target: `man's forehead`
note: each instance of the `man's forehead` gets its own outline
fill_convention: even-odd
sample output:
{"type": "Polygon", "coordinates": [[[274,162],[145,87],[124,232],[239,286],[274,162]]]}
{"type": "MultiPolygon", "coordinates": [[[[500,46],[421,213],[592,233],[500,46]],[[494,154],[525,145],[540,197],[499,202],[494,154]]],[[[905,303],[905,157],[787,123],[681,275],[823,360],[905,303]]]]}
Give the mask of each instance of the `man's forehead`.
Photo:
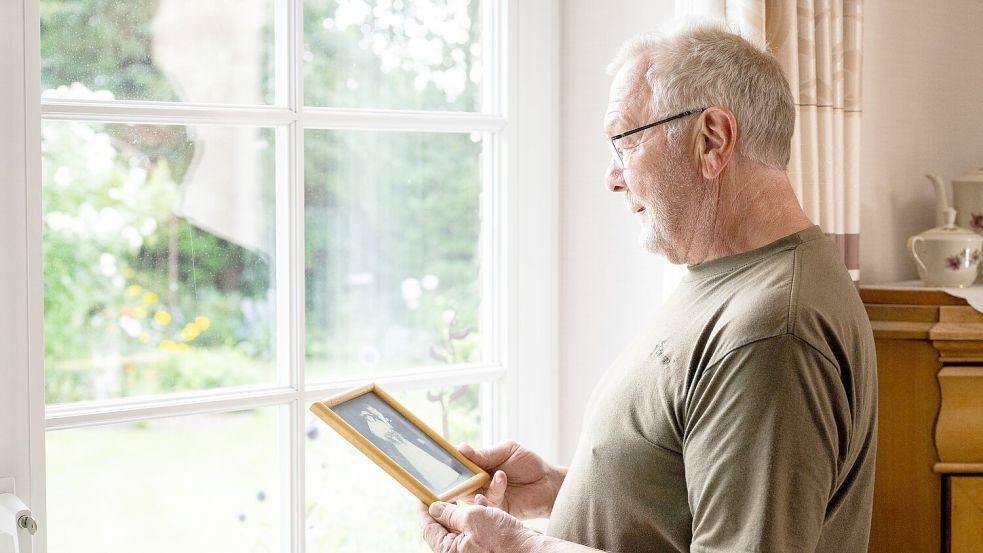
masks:
{"type": "Polygon", "coordinates": [[[621,80],[630,85],[636,85],[644,83],[645,75],[649,67],[649,61],[645,58],[640,56],[634,58],[628,59],[619,69],[616,73],[614,79],[616,81],[621,80]]]}
{"type": "Polygon", "coordinates": [[[649,100],[650,90],[645,77],[648,64],[638,57],[625,63],[616,73],[612,81],[609,93],[609,103],[607,112],[605,116],[605,127],[617,124],[618,119],[634,120],[645,116],[649,100]]]}

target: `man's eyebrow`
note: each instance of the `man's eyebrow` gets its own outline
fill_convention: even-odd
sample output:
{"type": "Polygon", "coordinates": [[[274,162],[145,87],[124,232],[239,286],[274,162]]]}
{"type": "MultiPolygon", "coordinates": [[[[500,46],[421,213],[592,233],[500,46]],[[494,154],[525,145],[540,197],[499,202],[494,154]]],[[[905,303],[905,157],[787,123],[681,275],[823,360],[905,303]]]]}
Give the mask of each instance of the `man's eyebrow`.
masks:
{"type": "Polygon", "coordinates": [[[613,136],[620,133],[620,129],[625,128],[625,122],[623,117],[618,116],[607,120],[606,120],[603,126],[602,133],[607,137],[613,136]]]}

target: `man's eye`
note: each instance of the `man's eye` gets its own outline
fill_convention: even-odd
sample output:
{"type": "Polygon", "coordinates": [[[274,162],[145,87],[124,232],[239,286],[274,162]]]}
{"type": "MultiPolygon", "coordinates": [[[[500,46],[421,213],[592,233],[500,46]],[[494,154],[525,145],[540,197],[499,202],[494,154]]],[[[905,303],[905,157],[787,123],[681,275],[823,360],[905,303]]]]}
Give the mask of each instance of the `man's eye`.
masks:
{"type": "Polygon", "coordinates": [[[635,147],[639,144],[640,138],[640,133],[637,133],[621,138],[616,141],[616,145],[623,151],[631,149],[635,147]]]}

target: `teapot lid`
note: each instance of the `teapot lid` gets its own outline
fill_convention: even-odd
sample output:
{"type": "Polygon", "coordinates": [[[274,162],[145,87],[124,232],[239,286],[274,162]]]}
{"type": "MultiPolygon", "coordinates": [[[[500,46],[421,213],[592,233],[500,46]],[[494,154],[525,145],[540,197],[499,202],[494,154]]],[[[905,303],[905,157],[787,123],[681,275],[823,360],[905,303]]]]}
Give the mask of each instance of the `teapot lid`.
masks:
{"type": "Polygon", "coordinates": [[[978,169],[971,171],[953,179],[953,183],[983,183],[983,168],[978,168],[978,169]]]}
{"type": "Polygon", "coordinates": [[[943,212],[946,222],[943,226],[932,228],[918,235],[925,239],[941,239],[957,237],[959,238],[976,237],[983,238],[975,232],[955,225],[956,211],[953,207],[946,207],[943,212]]]}

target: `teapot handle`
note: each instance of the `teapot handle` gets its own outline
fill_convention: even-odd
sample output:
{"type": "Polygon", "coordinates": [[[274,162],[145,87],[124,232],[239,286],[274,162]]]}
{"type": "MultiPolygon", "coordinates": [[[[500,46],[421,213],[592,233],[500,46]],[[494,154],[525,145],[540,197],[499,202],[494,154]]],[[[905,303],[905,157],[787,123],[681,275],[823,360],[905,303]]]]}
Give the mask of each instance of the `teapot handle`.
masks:
{"type": "Polygon", "coordinates": [[[927,273],[927,268],[918,256],[915,249],[915,245],[924,241],[924,239],[920,236],[914,236],[910,237],[907,243],[907,248],[910,254],[913,258],[919,267],[923,272],[923,274],[927,273]]]}

